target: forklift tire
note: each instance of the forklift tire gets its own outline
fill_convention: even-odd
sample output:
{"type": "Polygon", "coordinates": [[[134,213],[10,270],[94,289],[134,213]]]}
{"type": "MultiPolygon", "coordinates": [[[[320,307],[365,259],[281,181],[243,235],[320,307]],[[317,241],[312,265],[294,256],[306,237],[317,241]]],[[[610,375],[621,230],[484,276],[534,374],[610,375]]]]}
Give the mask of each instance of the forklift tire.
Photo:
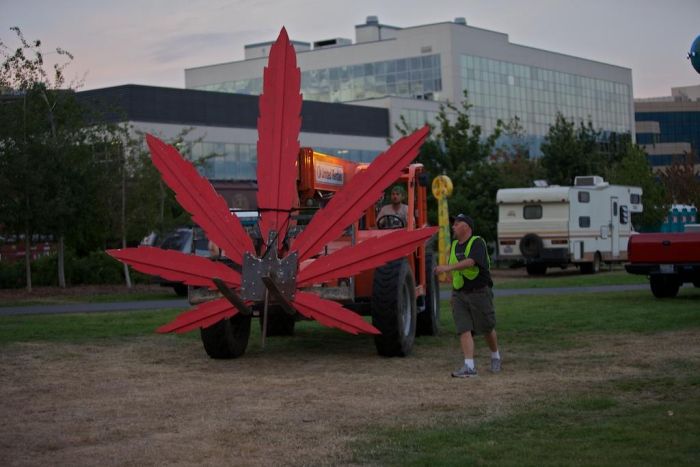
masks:
{"type": "Polygon", "coordinates": [[[674,274],[652,274],[650,277],[650,285],[653,295],[657,298],[672,298],[677,296],[681,284],[679,278],[674,274]]]}
{"type": "Polygon", "coordinates": [[[216,359],[228,359],[240,357],[244,354],[247,347],[251,329],[251,317],[238,314],[228,319],[224,319],[207,328],[201,328],[200,333],[205,350],[210,357],[216,359]]]}
{"type": "Polygon", "coordinates": [[[530,263],[526,265],[526,270],[528,274],[529,275],[534,276],[538,276],[545,275],[546,273],[547,267],[545,264],[537,263],[530,263]]]}
{"type": "Polygon", "coordinates": [[[382,333],[374,337],[375,345],[379,355],[390,357],[404,357],[410,353],[415,339],[417,310],[415,291],[415,280],[406,258],[390,262],[376,269],[374,273],[373,292],[371,304],[372,318],[372,324],[382,333]]]}
{"type": "Polygon", "coordinates": [[[440,290],[436,275],[434,272],[436,265],[436,261],[432,252],[428,252],[425,259],[426,273],[426,294],[424,299],[425,303],[425,309],[417,315],[417,323],[416,334],[419,336],[434,336],[439,333],[440,313],[440,290]]]}

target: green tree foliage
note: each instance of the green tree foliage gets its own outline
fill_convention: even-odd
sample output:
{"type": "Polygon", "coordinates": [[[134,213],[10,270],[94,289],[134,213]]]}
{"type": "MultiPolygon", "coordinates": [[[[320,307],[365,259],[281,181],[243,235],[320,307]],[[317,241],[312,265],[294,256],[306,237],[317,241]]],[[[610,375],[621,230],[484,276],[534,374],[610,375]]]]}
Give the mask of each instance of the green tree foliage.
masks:
{"type": "MultiPolygon", "coordinates": [[[[422,147],[418,160],[425,166],[432,177],[444,174],[451,178],[454,188],[453,194],[449,199],[449,209],[452,214],[463,213],[470,215],[477,222],[476,231],[488,241],[495,240],[496,234],[497,210],[495,200],[496,192],[500,186],[498,170],[490,160],[496,141],[500,135],[502,124],[499,120],[496,130],[491,135],[484,135],[480,126],[472,124],[469,117],[470,105],[465,92],[465,99],[459,108],[449,103],[441,107],[437,117],[437,127],[432,129],[431,136],[422,147]]],[[[431,196],[430,215],[432,222],[436,221],[436,206],[431,196]]],[[[405,122],[399,130],[405,135],[409,130],[405,122]]]]}
{"type": "Polygon", "coordinates": [[[683,160],[676,161],[660,173],[660,178],[667,192],[670,199],[673,203],[693,205],[700,208],[700,170],[696,169],[697,166],[693,163],[694,158],[690,155],[683,160]]]}
{"type": "Polygon", "coordinates": [[[573,120],[567,120],[561,113],[557,113],[555,123],[551,126],[541,146],[542,156],[540,162],[545,172],[548,184],[572,185],[575,177],[581,175],[602,175],[607,166],[606,156],[602,155],[599,149],[600,132],[594,129],[590,121],[585,125],[582,121],[577,127],[573,120]]]}
{"type": "MultiPolygon", "coordinates": [[[[96,141],[104,138],[105,128],[99,125],[87,125],[85,120],[86,112],[79,104],[71,85],[66,84],[64,71],[73,59],[72,54],[57,48],[56,53],[63,62],[52,65],[50,71],[46,71],[40,41],[27,42],[18,28],[12,28],[20,44],[13,51],[0,40],[0,54],[3,60],[0,70],[0,88],[3,92],[0,110],[0,146],[3,150],[0,165],[0,174],[5,194],[0,205],[0,222],[8,232],[24,234],[25,239],[30,239],[33,233],[53,234],[58,246],[58,283],[65,287],[65,279],[63,259],[66,239],[74,246],[93,236],[94,230],[102,225],[103,213],[97,200],[103,187],[101,183],[109,173],[108,168],[96,160],[93,149],[96,141]]],[[[27,287],[31,290],[31,273],[27,254],[27,287]]]]}
{"type": "Polygon", "coordinates": [[[646,154],[638,146],[631,142],[631,137],[625,138],[616,138],[616,146],[614,150],[619,158],[619,162],[615,163],[610,170],[608,177],[610,183],[624,185],[641,187],[643,191],[643,212],[634,214],[631,219],[635,229],[642,231],[657,231],[668,211],[668,197],[662,185],[655,177],[648,162],[646,154]]]}
{"type": "Polygon", "coordinates": [[[500,188],[516,188],[533,186],[534,180],[545,179],[545,172],[538,159],[531,159],[528,146],[525,140],[525,132],[517,116],[503,124],[503,138],[505,142],[496,147],[492,159],[497,165],[500,188]]]}

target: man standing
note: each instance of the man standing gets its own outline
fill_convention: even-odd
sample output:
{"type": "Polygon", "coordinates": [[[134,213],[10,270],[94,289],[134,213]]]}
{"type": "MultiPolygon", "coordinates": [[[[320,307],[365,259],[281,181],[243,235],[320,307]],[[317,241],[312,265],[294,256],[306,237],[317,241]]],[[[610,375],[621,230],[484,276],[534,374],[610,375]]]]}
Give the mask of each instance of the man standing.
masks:
{"type": "Polygon", "coordinates": [[[477,376],[474,360],[474,344],[473,335],[484,335],[491,352],[491,372],[498,373],[501,368],[501,358],[499,353],[495,328],[496,324],[492,290],[493,285],[490,274],[490,263],[485,242],[481,237],[473,235],[474,221],[468,216],[459,213],[453,220],[452,230],[456,239],[452,241],[449,264],[437,266],[434,273],[451,272],[453,289],[452,300],[453,316],[464,356],[464,366],[451,374],[455,377],[465,378],[477,376]]]}
{"type": "MultiPolygon", "coordinates": [[[[403,227],[407,227],[408,207],[404,202],[404,192],[403,188],[397,185],[391,191],[391,203],[382,207],[377,215],[377,220],[389,215],[399,217],[403,222],[403,227]]],[[[394,226],[392,222],[388,220],[388,225],[394,226]]]]}

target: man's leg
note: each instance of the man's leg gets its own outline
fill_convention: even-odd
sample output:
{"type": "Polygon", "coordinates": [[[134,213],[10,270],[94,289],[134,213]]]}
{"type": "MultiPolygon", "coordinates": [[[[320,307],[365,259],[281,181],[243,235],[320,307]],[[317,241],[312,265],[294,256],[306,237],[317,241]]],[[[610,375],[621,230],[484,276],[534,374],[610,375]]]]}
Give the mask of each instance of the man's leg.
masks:
{"type": "Polygon", "coordinates": [[[460,340],[461,348],[463,352],[465,359],[473,359],[474,353],[474,343],[473,338],[471,334],[471,330],[460,334],[460,340]]]}
{"type": "MultiPolygon", "coordinates": [[[[492,352],[498,352],[497,335],[495,329],[494,329],[489,332],[489,333],[485,334],[485,339],[489,348],[492,352]]],[[[473,343],[472,345],[472,351],[473,349],[473,343]]]]}
{"type": "Polygon", "coordinates": [[[474,363],[473,354],[474,356],[474,342],[470,330],[460,334],[460,343],[464,356],[464,365],[458,370],[452,373],[452,377],[466,378],[473,377],[477,375],[474,363]]]}
{"type": "Polygon", "coordinates": [[[491,370],[494,374],[500,372],[501,368],[501,358],[500,353],[498,349],[497,336],[495,329],[492,329],[489,333],[485,334],[485,339],[491,351],[491,370]]]}

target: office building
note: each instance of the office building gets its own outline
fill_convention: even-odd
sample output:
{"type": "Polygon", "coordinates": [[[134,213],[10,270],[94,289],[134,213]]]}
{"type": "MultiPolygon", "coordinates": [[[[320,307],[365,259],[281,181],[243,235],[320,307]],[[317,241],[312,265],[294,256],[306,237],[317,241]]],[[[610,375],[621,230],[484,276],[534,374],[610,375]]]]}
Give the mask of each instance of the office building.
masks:
{"type": "MultiPolygon", "coordinates": [[[[258,97],[254,96],[135,85],[124,85],[80,92],[76,95],[81,101],[102,112],[105,120],[130,124],[134,132],[146,132],[170,142],[185,130],[189,129],[180,148],[182,152],[186,150],[195,159],[208,158],[199,170],[210,180],[256,180],[258,97]]],[[[330,154],[362,162],[370,161],[386,148],[388,135],[388,110],[351,105],[316,102],[303,102],[300,144],[330,154]]]]}
{"type": "MultiPolygon", "coordinates": [[[[631,69],[512,43],[508,35],[471,26],[461,17],[453,21],[402,28],[381,24],[376,17],[370,16],[365,23],[355,26],[355,40],[336,38],[321,40],[312,43],[293,41],[302,73],[302,92],[306,100],[326,102],[347,102],[389,109],[390,127],[393,139],[398,136],[394,128],[402,116],[413,128],[433,120],[443,102],[460,103],[466,90],[472,103],[471,116],[473,123],[481,125],[486,132],[492,131],[498,119],[507,120],[518,115],[526,133],[533,155],[539,155],[539,146],[558,112],[575,121],[591,120],[594,126],[608,132],[628,132],[635,136],[631,69]]],[[[245,45],[245,60],[185,69],[186,88],[255,95],[260,93],[263,71],[272,42],[245,45]]]]}
{"type": "Polygon", "coordinates": [[[657,170],[668,166],[675,162],[692,162],[700,170],[700,84],[695,86],[675,87],[671,89],[671,96],[641,99],[635,99],[635,113],[637,141],[647,153],[652,167],[657,170]]]}

